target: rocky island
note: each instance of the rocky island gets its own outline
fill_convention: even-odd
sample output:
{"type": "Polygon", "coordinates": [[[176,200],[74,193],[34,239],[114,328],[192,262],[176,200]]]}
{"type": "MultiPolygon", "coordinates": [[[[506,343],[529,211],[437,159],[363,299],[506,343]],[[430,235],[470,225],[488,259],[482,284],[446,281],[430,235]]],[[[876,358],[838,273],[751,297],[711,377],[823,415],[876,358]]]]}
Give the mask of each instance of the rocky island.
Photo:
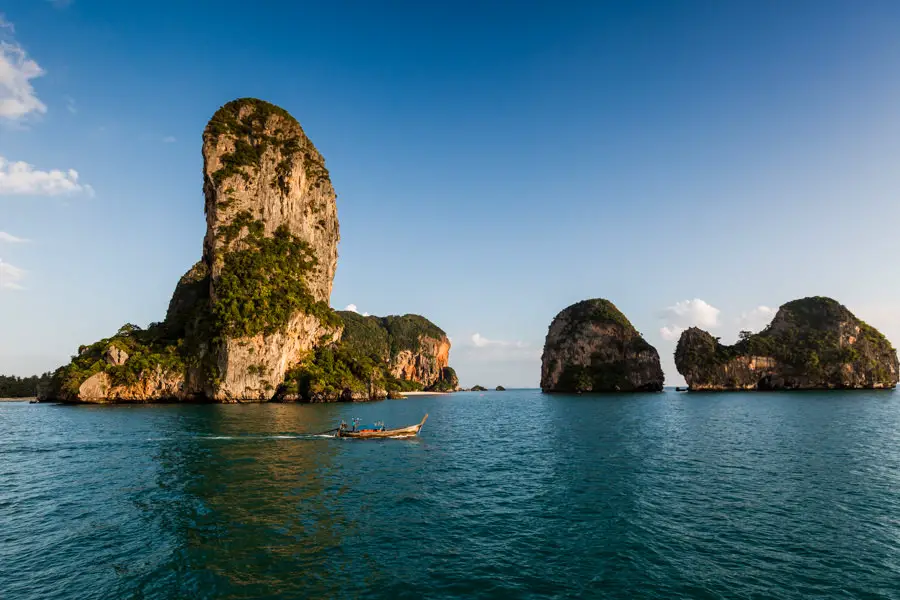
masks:
{"type": "Polygon", "coordinates": [[[632,392],[659,391],[663,389],[664,377],[657,350],[645,340],[612,302],[604,299],[593,299],[579,302],[561,311],[552,321],[546,339],[542,356],[541,389],[545,392],[632,392]]]}
{"type": "Polygon", "coordinates": [[[113,336],[80,348],[72,362],[56,371],[42,398],[69,402],[238,401],[312,401],[365,400],[385,397],[388,392],[428,388],[451,391],[459,386],[449,362],[450,341],[432,322],[418,315],[378,318],[334,311],[329,306],[339,238],[336,197],[324,159],[289,112],[259,99],[241,99],[226,104],[214,114],[203,134],[203,171],[206,223],[202,257],[178,282],[164,320],[143,329],[128,323],[113,336]]]}
{"type": "Polygon", "coordinates": [[[457,375],[449,365],[450,342],[445,333],[431,322],[418,315],[391,316],[387,317],[363,316],[353,312],[343,311],[338,313],[344,325],[340,342],[321,345],[308,360],[302,361],[287,374],[284,385],[279,388],[275,397],[275,401],[353,401],[384,398],[408,391],[455,391],[459,388],[457,375]]]}
{"type": "Polygon", "coordinates": [[[899,372],[897,352],[886,338],[877,330],[859,319],[837,301],[824,297],[810,297],[789,302],[781,306],[770,325],[759,333],[741,332],[739,341],[733,345],[722,345],[717,338],[697,328],[690,328],[682,333],[676,348],[675,363],[691,390],[765,390],[893,388],[897,385],[899,372]]]}

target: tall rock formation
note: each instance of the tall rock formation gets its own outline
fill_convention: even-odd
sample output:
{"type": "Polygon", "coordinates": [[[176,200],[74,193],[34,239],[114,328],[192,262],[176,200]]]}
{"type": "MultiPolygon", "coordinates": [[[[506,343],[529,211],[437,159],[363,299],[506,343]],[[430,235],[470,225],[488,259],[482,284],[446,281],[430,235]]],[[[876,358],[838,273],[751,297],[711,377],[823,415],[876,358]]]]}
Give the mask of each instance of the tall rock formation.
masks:
{"type": "Polygon", "coordinates": [[[349,315],[349,343],[340,344],[344,321],[328,305],[336,266],[339,232],[334,192],[323,159],[295,119],[284,110],[260,100],[242,99],[226,104],[214,114],[203,134],[205,212],[207,221],[202,258],[179,281],[170,301],[165,321],[141,328],[128,324],[111,337],[81,348],[71,362],[56,371],[42,398],[72,402],[259,401],[288,398],[298,386],[298,374],[329,389],[314,396],[321,400],[353,400],[383,397],[383,390],[446,386],[456,378],[448,366],[449,341],[442,331],[425,319],[412,315],[379,319],[376,328],[383,331],[384,350],[376,355],[360,351],[353,340],[366,338],[349,315]],[[333,387],[346,379],[348,385],[333,387]]]}
{"type": "Polygon", "coordinates": [[[731,346],[723,345],[709,333],[693,327],[682,333],[675,352],[676,368],[685,378],[690,390],[741,390],[895,388],[900,370],[896,351],[881,333],[855,316],[844,306],[832,299],[823,297],[810,297],[789,302],[783,305],[767,328],[755,335],[743,331],[739,342],[731,346]]]}
{"type": "Polygon", "coordinates": [[[593,299],[576,303],[561,311],[552,321],[546,339],[542,358],[541,389],[545,392],[609,392],[662,391],[664,379],[657,350],[646,342],[622,313],[606,299],[593,299]]]}
{"type": "Polygon", "coordinates": [[[339,322],[328,307],[337,260],[338,227],[335,194],[323,159],[295,119],[284,110],[260,100],[244,99],[228,103],[213,115],[203,135],[205,209],[207,221],[203,260],[210,270],[210,297],[220,336],[212,348],[212,371],[204,391],[208,397],[218,400],[270,398],[286,372],[322,339],[337,339],[340,334],[339,322]]]}

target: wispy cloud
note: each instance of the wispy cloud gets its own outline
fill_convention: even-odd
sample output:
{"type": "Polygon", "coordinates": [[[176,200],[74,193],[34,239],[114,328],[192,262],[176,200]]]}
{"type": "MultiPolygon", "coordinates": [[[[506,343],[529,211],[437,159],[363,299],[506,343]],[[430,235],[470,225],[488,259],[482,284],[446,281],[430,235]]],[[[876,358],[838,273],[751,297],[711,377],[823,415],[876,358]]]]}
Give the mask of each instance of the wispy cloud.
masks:
{"type": "Polygon", "coordinates": [[[0,290],[13,290],[18,291],[26,289],[19,283],[24,279],[26,271],[8,263],[0,259],[0,290]]]}
{"type": "Polygon", "coordinates": [[[79,173],[72,169],[66,171],[58,170],[42,171],[27,163],[21,161],[11,162],[0,156],[0,195],[25,195],[48,196],[80,194],[94,195],[94,190],[90,185],[79,183],[79,173]]]}
{"type": "Polygon", "coordinates": [[[470,338],[473,345],[479,348],[483,348],[491,346],[504,347],[515,347],[522,348],[528,345],[521,341],[510,341],[490,339],[476,332],[470,338]]]}
{"type": "Polygon", "coordinates": [[[67,95],[63,97],[66,104],[66,109],[72,114],[77,114],[78,111],[75,99],[67,95]]]}
{"type": "Polygon", "coordinates": [[[45,74],[44,70],[33,60],[29,58],[25,50],[8,35],[4,35],[5,30],[11,34],[15,32],[13,25],[0,14],[0,118],[12,122],[17,122],[26,117],[47,113],[47,106],[39,100],[31,83],[32,80],[45,74]]]}
{"type": "Polygon", "coordinates": [[[720,310],[712,306],[703,300],[697,298],[690,300],[683,300],[661,310],[659,315],[665,324],[660,328],[660,336],[667,341],[676,340],[685,329],[692,326],[697,326],[703,328],[713,328],[717,326],[720,310]]]}
{"type": "Polygon", "coordinates": [[[12,244],[25,243],[29,241],[28,239],[18,237],[3,231],[0,231],[0,243],[8,243],[12,244]]]}
{"type": "Polygon", "coordinates": [[[757,332],[765,328],[771,321],[777,312],[777,309],[762,305],[753,309],[742,313],[737,322],[741,330],[745,330],[753,332],[757,332]]]}
{"type": "Polygon", "coordinates": [[[166,136],[162,138],[162,142],[165,143],[174,143],[178,140],[173,136],[166,136]]]}
{"type": "Polygon", "coordinates": [[[13,24],[7,21],[4,14],[0,12],[0,30],[7,29],[11,34],[15,34],[15,29],[13,24]]]}
{"type": "Polygon", "coordinates": [[[539,351],[526,342],[520,341],[512,341],[492,339],[486,337],[477,332],[469,338],[470,343],[467,345],[469,350],[486,357],[490,357],[493,359],[503,359],[516,360],[524,358],[532,358],[539,355],[539,351]]]}

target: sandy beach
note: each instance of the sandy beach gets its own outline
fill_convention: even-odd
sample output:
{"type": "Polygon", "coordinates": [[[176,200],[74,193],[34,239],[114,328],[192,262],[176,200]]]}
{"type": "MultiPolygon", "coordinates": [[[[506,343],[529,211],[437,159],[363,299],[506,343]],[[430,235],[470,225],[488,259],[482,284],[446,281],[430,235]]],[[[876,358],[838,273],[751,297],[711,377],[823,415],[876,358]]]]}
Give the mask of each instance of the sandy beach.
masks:
{"type": "Polygon", "coordinates": [[[409,392],[401,392],[405,396],[433,396],[448,395],[451,393],[445,392],[421,391],[413,391],[409,392]]]}
{"type": "Polygon", "coordinates": [[[34,397],[26,397],[22,398],[0,398],[0,402],[27,402],[34,399],[34,397]]]}

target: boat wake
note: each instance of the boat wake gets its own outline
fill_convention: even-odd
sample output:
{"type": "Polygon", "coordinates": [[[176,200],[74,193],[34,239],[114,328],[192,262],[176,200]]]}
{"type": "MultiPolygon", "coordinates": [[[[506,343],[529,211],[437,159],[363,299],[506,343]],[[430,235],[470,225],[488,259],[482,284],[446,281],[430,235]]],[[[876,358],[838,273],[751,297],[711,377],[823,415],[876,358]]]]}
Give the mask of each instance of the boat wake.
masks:
{"type": "Polygon", "coordinates": [[[212,441],[219,440],[263,441],[270,440],[309,440],[333,438],[334,434],[279,434],[275,435],[242,435],[220,436],[197,436],[191,439],[202,440],[208,440],[212,441]]]}

